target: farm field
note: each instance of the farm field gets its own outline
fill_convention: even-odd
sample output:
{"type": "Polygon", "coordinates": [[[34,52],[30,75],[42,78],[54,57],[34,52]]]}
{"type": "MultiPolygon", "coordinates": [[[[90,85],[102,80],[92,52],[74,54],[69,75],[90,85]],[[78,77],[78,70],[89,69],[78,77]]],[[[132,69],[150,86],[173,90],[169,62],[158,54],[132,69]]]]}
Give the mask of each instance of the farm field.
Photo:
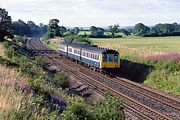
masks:
{"type": "Polygon", "coordinates": [[[121,54],[134,53],[134,52],[138,53],[147,54],[145,55],[150,54],[155,52],[158,53],[168,53],[173,52],[180,53],[180,37],[144,37],[129,37],[127,38],[113,38],[115,39],[109,38],[93,38],[91,39],[94,44],[97,44],[101,46],[102,47],[108,48],[112,48],[118,50],[118,51],[122,50],[121,54]]]}

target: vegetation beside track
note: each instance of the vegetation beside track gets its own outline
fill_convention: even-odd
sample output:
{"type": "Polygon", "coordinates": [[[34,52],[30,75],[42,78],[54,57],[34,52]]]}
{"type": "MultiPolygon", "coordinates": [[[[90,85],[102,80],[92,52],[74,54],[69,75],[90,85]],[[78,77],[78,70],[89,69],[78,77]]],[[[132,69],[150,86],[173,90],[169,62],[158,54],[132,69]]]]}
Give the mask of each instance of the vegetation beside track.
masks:
{"type": "Polygon", "coordinates": [[[134,37],[132,38],[128,38],[106,39],[94,39],[96,38],[91,39],[94,44],[97,44],[103,47],[108,48],[112,48],[118,50],[120,53],[122,61],[121,75],[122,75],[133,80],[134,81],[147,84],[148,85],[162,90],[169,93],[172,93],[179,96],[180,94],[180,65],[179,61],[180,59],[180,55],[176,54],[171,54],[171,52],[178,53],[180,53],[180,50],[178,46],[180,46],[180,37],[145,37],[134,37]],[[173,58],[177,58],[175,59],[173,61],[173,58]],[[163,58],[162,54],[164,54],[163,58]],[[109,44],[106,43],[111,43],[109,44]],[[122,74],[127,74],[125,75],[122,74]]]}
{"type": "Polygon", "coordinates": [[[2,77],[1,91],[3,97],[5,96],[4,92],[9,92],[5,94],[13,96],[11,92],[18,96],[10,97],[3,100],[10,101],[14,101],[14,106],[10,107],[7,112],[5,108],[11,105],[11,102],[3,105],[6,106],[0,110],[0,114],[2,114],[1,118],[6,119],[14,120],[15,119],[51,119],[74,120],[79,119],[96,120],[94,119],[102,120],[106,120],[118,118],[121,119],[125,119],[122,104],[116,99],[105,99],[95,103],[91,106],[84,101],[81,97],[71,97],[67,94],[66,89],[68,87],[68,83],[69,77],[64,73],[49,73],[46,68],[47,66],[46,60],[39,57],[31,58],[27,55],[24,48],[19,43],[8,41],[4,43],[5,52],[5,56],[0,58],[0,64],[7,66],[3,68],[10,70],[1,76],[8,76],[6,77],[2,77]],[[19,83],[21,78],[17,78],[17,82],[14,83],[10,81],[10,85],[5,82],[9,76],[7,75],[11,73],[11,69],[14,69],[16,73],[24,78],[22,82],[19,83]],[[114,112],[110,112],[113,108],[114,112]],[[16,100],[16,97],[20,98],[16,100]],[[104,106],[106,108],[104,111],[104,106]],[[3,112],[6,111],[6,114],[3,112]]]}

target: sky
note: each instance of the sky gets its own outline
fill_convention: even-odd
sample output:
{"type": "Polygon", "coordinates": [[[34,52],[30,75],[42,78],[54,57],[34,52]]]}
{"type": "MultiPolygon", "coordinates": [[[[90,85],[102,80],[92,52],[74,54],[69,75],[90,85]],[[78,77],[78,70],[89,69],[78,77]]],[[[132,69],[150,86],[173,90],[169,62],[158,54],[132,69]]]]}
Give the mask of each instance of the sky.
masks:
{"type": "Polygon", "coordinates": [[[102,27],[103,26],[107,26],[115,24],[119,24],[121,26],[132,26],[136,24],[141,22],[147,25],[154,25],[158,23],[171,23],[175,22],[180,23],[180,0],[0,0],[0,8],[4,8],[8,11],[10,16],[11,16],[13,21],[20,19],[24,21],[32,20],[37,24],[41,23],[48,24],[49,20],[55,18],[61,20],[59,25],[75,27],[75,26],[80,27],[88,27],[93,25],[102,27]]]}

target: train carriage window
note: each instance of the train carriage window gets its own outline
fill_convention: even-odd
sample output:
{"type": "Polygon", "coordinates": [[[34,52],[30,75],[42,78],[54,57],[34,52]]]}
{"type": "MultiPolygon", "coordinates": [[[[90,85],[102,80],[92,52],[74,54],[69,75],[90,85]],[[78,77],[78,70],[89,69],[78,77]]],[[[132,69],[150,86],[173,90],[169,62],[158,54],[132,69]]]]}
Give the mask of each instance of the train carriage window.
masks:
{"type": "Polygon", "coordinates": [[[95,59],[98,60],[99,60],[99,59],[98,55],[95,55],[95,59]]]}
{"type": "Polygon", "coordinates": [[[80,54],[80,51],[78,49],[78,54],[80,54]]]}
{"type": "Polygon", "coordinates": [[[118,62],[118,55],[116,53],[114,56],[114,62],[118,62]]]}
{"type": "Polygon", "coordinates": [[[99,55],[97,55],[97,60],[99,60],[99,55]]]}
{"type": "Polygon", "coordinates": [[[71,52],[72,52],[72,48],[68,48],[68,51],[71,52]]]}
{"type": "Polygon", "coordinates": [[[77,50],[75,49],[74,48],[74,53],[78,54],[77,53],[77,50]]]}
{"type": "Polygon", "coordinates": [[[91,58],[91,53],[89,53],[89,58],[91,58]]]}

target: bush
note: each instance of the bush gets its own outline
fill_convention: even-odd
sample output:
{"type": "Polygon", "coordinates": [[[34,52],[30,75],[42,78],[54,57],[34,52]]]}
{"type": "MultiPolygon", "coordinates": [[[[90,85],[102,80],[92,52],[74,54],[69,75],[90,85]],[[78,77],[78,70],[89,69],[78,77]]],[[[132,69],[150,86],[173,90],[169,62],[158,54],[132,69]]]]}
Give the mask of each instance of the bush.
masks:
{"type": "Polygon", "coordinates": [[[91,40],[89,38],[80,36],[78,35],[72,35],[64,37],[64,41],[69,43],[73,43],[84,44],[91,44],[91,40]]]}
{"type": "Polygon", "coordinates": [[[47,32],[46,32],[42,38],[43,41],[45,41],[51,38],[54,38],[54,33],[49,31],[47,32]]]}
{"type": "Polygon", "coordinates": [[[125,115],[123,109],[122,103],[117,99],[113,98],[113,99],[106,98],[105,100],[101,100],[91,106],[90,106],[83,102],[74,102],[74,101],[70,103],[66,111],[63,112],[63,118],[66,120],[125,120],[125,115]]]}
{"type": "Polygon", "coordinates": [[[6,51],[4,51],[6,56],[11,59],[16,53],[15,49],[11,46],[8,48],[4,50],[6,51]]]}
{"type": "Polygon", "coordinates": [[[47,106],[47,102],[42,98],[44,97],[38,96],[40,97],[35,96],[37,97],[32,99],[34,100],[30,101],[26,99],[23,100],[21,104],[19,109],[17,110],[12,110],[7,119],[12,120],[40,120],[38,119],[43,120],[62,120],[61,116],[60,116],[58,111],[51,111],[49,107],[47,106]]]}
{"type": "Polygon", "coordinates": [[[95,115],[96,113],[96,119],[101,120],[125,120],[125,115],[124,113],[122,104],[118,99],[114,98],[110,99],[108,97],[107,99],[98,101],[95,105],[94,110],[95,115]]]}
{"type": "Polygon", "coordinates": [[[25,41],[23,37],[19,36],[17,36],[13,38],[12,41],[18,44],[24,43],[22,42],[25,41]]]}
{"type": "Polygon", "coordinates": [[[64,89],[69,87],[69,79],[67,74],[63,73],[56,73],[53,78],[54,82],[54,84],[58,87],[62,87],[64,89]]]}
{"type": "Polygon", "coordinates": [[[38,67],[45,69],[48,65],[47,59],[40,57],[35,57],[34,61],[34,65],[36,65],[38,67]]]}
{"type": "Polygon", "coordinates": [[[86,104],[82,102],[73,102],[70,104],[69,105],[66,111],[63,112],[63,119],[66,120],[95,120],[95,117],[92,112],[91,113],[89,109],[88,109],[86,104]]]}

